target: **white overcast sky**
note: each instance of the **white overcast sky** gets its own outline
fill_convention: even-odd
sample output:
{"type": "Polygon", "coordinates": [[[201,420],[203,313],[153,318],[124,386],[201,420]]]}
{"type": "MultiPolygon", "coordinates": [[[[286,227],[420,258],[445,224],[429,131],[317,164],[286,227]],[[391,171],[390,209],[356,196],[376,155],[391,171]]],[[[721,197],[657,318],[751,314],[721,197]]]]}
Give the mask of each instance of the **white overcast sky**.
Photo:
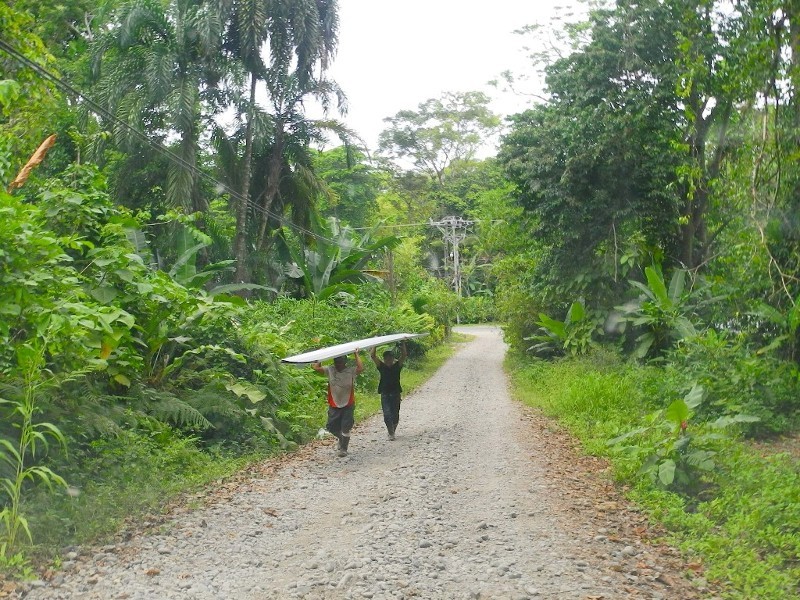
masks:
{"type": "Polygon", "coordinates": [[[539,42],[548,36],[553,17],[574,20],[569,16],[582,13],[580,0],[419,0],[339,0],[340,27],[338,53],[328,75],[343,88],[348,97],[349,111],[343,120],[365,140],[370,149],[376,149],[378,135],[385,127],[383,119],[405,109],[416,110],[420,103],[448,92],[484,91],[497,98],[492,107],[499,114],[517,113],[531,103],[531,99],[507,94],[502,99],[500,92],[488,86],[487,81],[498,78],[504,70],[531,75],[533,70],[522,46],[532,41],[512,32],[524,26],[537,23],[545,25],[539,42]]]}

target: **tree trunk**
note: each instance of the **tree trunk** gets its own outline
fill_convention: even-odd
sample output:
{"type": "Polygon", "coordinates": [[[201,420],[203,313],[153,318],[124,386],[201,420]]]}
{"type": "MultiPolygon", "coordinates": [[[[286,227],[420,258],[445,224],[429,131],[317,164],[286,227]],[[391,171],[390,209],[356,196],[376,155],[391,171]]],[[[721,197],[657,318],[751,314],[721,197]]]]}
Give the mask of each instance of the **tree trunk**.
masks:
{"type": "Polygon", "coordinates": [[[687,189],[684,213],[687,222],[681,227],[681,262],[687,269],[693,269],[703,264],[708,255],[708,229],[705,217],[710,203],[710,188],[712,183],[719,175],[725,154],[724,149],[733,106],[730,102],[715,106],[705,118],[701,117],[705,106],[695,99],[692,103],[692,109],[697,117],[694,126],[694,131],[690,138],[690,155],[698,170],[695,190],[687,189]],[[717,122],[719,130],[713,156],[709,162],[706,157],[708,137],[713,122],[717,122]]]}
{"type": "Polygon", "coordinates": [[[248,206],[252,157],[253,120],[255,109],[256,76],[252,72],[245,141],[245,153],[243,161],[242,176],[240,195],[236,204],[237,208],[236,233],[234,243],[234,254],[236,261],[235,282],[240,283],[248,282],[249,274],[247,265],[248,259],[247,244],[248,206]]]}
{"type": "Polygon", "coordinates": [[[275,138],[269,161],[268,170],[267,188],[265,192],[262,207],[263,212],[261,216],[259,230],[256,244],[256,248],[261,248],[264,241],[271,210],[278,192],[282,166],[284,138],[283,123],[280,118],[276,120],[276,127],[275,138]]]}

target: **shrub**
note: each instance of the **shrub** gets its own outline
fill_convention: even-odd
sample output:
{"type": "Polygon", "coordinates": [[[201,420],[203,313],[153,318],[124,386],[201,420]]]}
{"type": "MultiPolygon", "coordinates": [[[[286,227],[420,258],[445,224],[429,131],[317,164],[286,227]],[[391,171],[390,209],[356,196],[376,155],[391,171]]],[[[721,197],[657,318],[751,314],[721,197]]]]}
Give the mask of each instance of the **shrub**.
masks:
{"type": "Polygon", "coordinates": [[[800,379],[796,365],[753,352],[747,347],[744,335],[710,330],[703,334],[683,341],[668,356],[670,369],[685,381],[696,381],[707,391],[708,399],[700,408],[700,415],[710,420],[722,416],[742,413],[758,417],[758,421],[746,424],[743,430],[749,435],[758,436],[783,432],[797,425],[797,415],[800,404],[800,379]]]}
{"type": "Polygon", "coordinates": [[[602,319],[586,310],[580,300],[571,304],[563,321],[551,318],[543,313],[539,313],[539,319],[536,323],[540,326],[539,333],[523,338],[528,342],[537,342],[527,349],[543,356],[563,355],[568,354],[572,356],[586,354],[596,345],[595,338],[603,335],[602,319]]]}
{"type": "Polygon", "coordinates": [[[693,418],[697,413],[697,408],[702,404],[704,393],[701,387],[694,385],[684,397],[673,400],[667,407],[646,417],[646,425],[623,434],[608,441],[609,445],[642,458],[642,464],[637,473],[647,475],[652,483],[692,495],[700,490],[706,476],[712,474],[716,468],[716,456],[729,440],[723,433],[728,428],[737,423],[753,421],[758,419],[744,415],[724,416],[712,422],[696,422],[693,418]]]}
{"type": "Polygon", "coordinates": [[[489,296],[470,296],[461,299],[458,310],[458,315],[460,322],[465,324],[486,323],[494,321],[497,315],[495,299],[489,296]]]}

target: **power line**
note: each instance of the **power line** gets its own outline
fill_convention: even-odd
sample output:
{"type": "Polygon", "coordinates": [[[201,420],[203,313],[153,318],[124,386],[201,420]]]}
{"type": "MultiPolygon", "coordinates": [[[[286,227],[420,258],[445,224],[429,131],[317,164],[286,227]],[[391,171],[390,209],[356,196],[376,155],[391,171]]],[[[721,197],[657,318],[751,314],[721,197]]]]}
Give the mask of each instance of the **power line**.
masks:
{"type": "MultiPolygon", "coordinates": [[[[425,227],[436,226],[430,222],[422,222],[406,224],[392,224],[394,225],[383,224],[371,227],[364,227],[352,228],[355,230],[365,230],[377,228],[385,229],[400,228],[412,227],[427,226],[425,227]]],[[[487,223],[491,224],[500,223],[504,223],[507,221],[503,219],[482,220],[480,219],[475,219],[468,221],[471,223],[487,223]]]]}
{"type": "Polygon", "coordinates": [[[249,208],[275,219],[280,223],[298,232],[339,247],[343,249],[349,247],[341,244],[335,240],[316,233],[290,221],[280,214],[264,208],[250,200],[209,174],[199,169],[166,147],[151,139],[143,132],[112,114],[83,93],[61,78],[49,71],[8,44],[0,38],[0,48],[17,60],[74,97],[83,101],[95,114],[119,125],[174,162],[196,175],[204,178],[223,190],[236,200],[245,202],[249,208]]]}

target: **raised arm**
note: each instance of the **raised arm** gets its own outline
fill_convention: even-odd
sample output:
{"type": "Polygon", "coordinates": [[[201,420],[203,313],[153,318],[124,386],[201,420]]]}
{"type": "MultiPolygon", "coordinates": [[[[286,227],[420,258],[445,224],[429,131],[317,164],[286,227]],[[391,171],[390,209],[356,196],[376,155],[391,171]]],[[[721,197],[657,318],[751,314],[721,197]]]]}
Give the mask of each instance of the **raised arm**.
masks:
{"type": "Polygon", "coordinates": [[[356,365],[356,374],[360,374],[364,369],[364,367],[360,357],[359,350],[360,349],[356,349],[354,352],[354,357],[356,365]]]}
{"type": "Polygon", "coordinates": [[[401,355],[397,362],[401,365],[403,365],[407,356],[407,349],[405,340],[403,340],[401,348],[401,355]]]}
{"type": "Polygon", "coordinates": [[[321,374],[322,374],[326,373],[320,362],[316,362],[311,364],[312,368],[316,371],[321,374]]]}
{"type": "Polygon", "coordinates": [[[377,348],[376,347],[372,347],[369,353],[370,357],[377,367],[378,367],[382,364],[381,360],[377,358],[376,352],[377,348]]]}

